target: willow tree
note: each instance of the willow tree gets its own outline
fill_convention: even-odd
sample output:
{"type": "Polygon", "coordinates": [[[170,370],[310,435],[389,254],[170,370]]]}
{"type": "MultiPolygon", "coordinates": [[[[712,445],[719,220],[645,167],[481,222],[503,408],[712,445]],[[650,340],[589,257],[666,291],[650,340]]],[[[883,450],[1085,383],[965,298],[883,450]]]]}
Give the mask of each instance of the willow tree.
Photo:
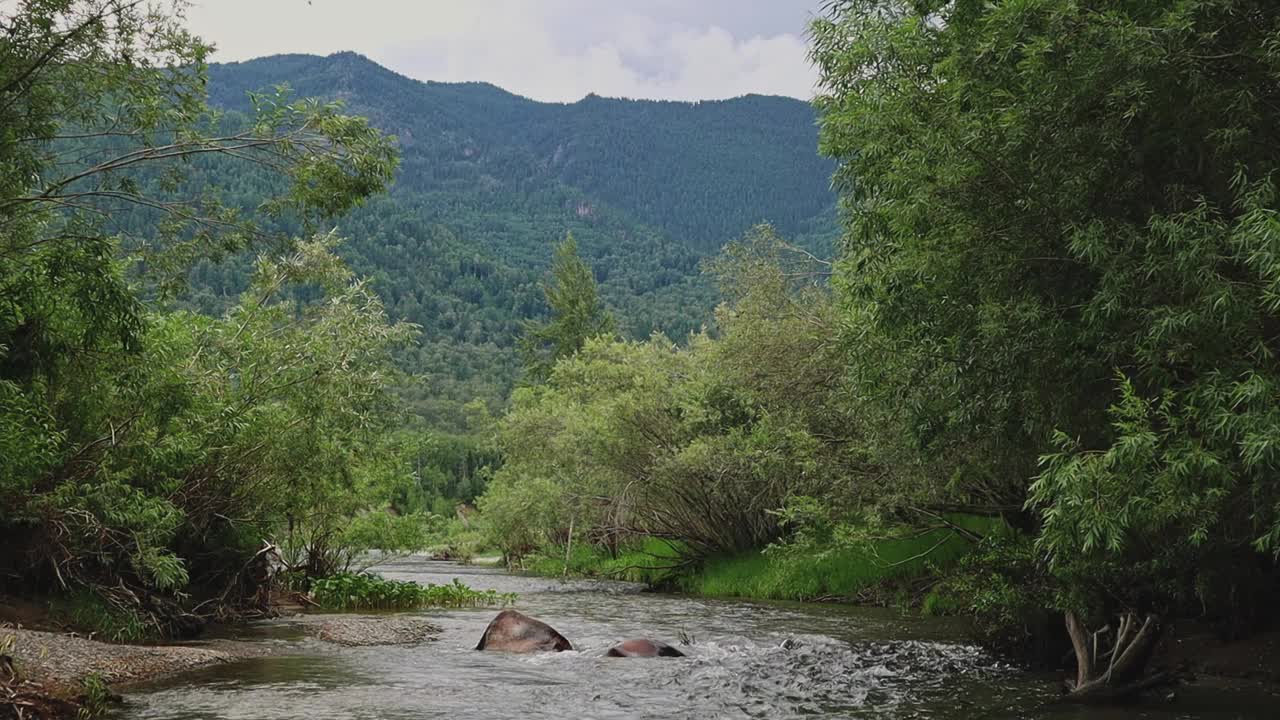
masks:
{"type": "Polygon", "coordinates": [[[1244,627],[1264,608],[1280,543],[1280,361],[1280,206],[1276,186],[1280,155],[1274,131],[1280,118],[1280,7],[1266,0],[836,0],[813,26],[813,55],[821,71],[821,147],[836,159],[847,227],[838,279],[854,376],[893,420],[894,440],[911,453],[940,457],[949,492],[1004,508],[1037,538],[1045,569],[1061,582],[1056,600],[1077,643],[1079,695],[1103,695],[1138,686],[1162,619],[1193,608],[1244,627]]]}

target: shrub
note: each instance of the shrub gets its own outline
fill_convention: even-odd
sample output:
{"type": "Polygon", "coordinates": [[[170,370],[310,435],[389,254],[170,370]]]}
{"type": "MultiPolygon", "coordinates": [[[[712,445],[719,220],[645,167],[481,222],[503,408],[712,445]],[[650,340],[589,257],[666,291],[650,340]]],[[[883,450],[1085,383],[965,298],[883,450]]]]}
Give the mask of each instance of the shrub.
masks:
{"type": "Polygon", "coordinates": [[[82,680],[83,693],[80,698],[80,705],[77,709],[76,716],[77,720],[91,720],[106,716],[113,695],[101,676],[95,673],[91,673],[82,680]]]}
{"type": "Polygon", "coordinates": [[[1034,665],[1048,665],[1055,662],[1066,648],[1060,615],[1051,609],[1060,604],[1037,561],[1033,539],[1023,534],[1011,531],[990,536],[980,542],[973,552],[962,560],[949,578],[935,587],[931,594],[947,598],[969,614],[978,641],[994,651],[1034,665]]]}
{"type": "Polygon", "coordinates": [[[647,537],[625,544],[619,548],[616,557],[602,547],[583,543],[574,545],[567,559],[564,546],[549,546],[523,560],[525,571],[535,575],[550,576],[568,575],[606,578],[659,586],[674,583],[683,566],[681,545],[661,538],[647,537]]]}
{"type": "Polygon", "coordinates": [[[137,642],[154,639],[160,635],[160,629],[146,620],[140,613],[114,605],[99,594],[87,589],[82,589],[63,596],[56,597],[50,604],[51,614],[66,624],[110,642],[137,642]]]}
{"type": "Polygon", "coordinates": [[[406,609],[428,607],[467,607],[514,604],[517,596],[513,593],[499,593],[494,590],[478,591],[467,586],[455,578],[452,583],[441,585],[430,584],[422,585],[413,582],[389,580],[370,574],[343,573],[314,582],[311,598],[323,608],[337,610],[392,609],[406,609]]]}

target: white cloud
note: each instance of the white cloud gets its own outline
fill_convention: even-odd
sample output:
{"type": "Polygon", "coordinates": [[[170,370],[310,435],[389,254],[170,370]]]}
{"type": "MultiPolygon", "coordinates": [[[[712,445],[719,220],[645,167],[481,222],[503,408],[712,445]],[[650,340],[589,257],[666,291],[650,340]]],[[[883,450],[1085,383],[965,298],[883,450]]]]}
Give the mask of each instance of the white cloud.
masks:
{"type": "Polygon", "coordinates": [[[778,94],[808,99],[812,92],[816,72],[808,63],[803,29],[817,0],[774,0],[767,10],[752,9],[751,3],[724,0],[617,2],[602,0],[419,0],[197,0],[188,14],[192,29],[219,47],[214,59],[228,61],[286,52],[326,54],[343,50],[358,51],[398,72],[421,80],[490,82],[520,94],[546,101],[574,101],[591,92],[608,96],[672,99],[726,98],[749,93],[778,94]]]}

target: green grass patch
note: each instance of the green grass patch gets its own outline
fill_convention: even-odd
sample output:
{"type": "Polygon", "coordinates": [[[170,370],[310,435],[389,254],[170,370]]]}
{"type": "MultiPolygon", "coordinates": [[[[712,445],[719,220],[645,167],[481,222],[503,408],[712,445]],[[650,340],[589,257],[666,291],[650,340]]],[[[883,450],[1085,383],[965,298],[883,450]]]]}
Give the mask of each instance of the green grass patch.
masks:
{"type": "Polygon", "coordinates": [[[53,618],[82,632],[91,634],[98,639],[111,642],[138,642],[157,639],[159,632],[139,614],[118,608],[96,593],[87,589],[81,589],[50,600],[50,614],[53,618]]]}
{"type": "Polygon", "coordinates": [[[565,548],[553,546],[527,558],[524,564],[525,571],[536,575],[551,576],[570,575],[584,577],[600,577],[656,585],[664,584],[674,580],[681,560],[681,545],[663,539],[647,537],[620,547],[616,559],[605,549],[597,546],[578,544],[572,547],[566,562],[565,548]]]}
{"type": "Polygon", "coordinates": [[[76,716],[77,720],[92,720],[106,716],[112,699],[112,694],[106,683],[98,673],[91,673],[81,680],[83,692],[80,698],[80,705],[77,709],[76,716]]]}
{"type": "MultiPolygon", "coordinates": [[[[954,565],[973,549],[972,542],[951,529],[937,529],[916,536],[882,540],[862,544],[810,552],[797,549],[769,552],[756,552],[710,559],[699,572],[680,578],[679,585],[683,591],[707,596],[786,600],[840,599],[853,597],[866,590],[896,581],[935,575],[954,565]]],[[[1000,522],[987,518],[968,517],[953,520],[957,525],[981,533],[992,531],[1000,522]]],[[[947,613],[950,600],[943,595],[927,600],[931,612],[947,613]]]]}
{"type": "MultiPolygon", "coordinates": [[[[972,542],[955,530],[939,528],[916,535],[810,551],[794,547],[713,558],[694,571],[681,563],[682,545],[651,537],[623,546],[616,558],[600,547],[576,543],[566,557],[565,546],[545,548],[524,560],[525,572],[546,576],[604,577],[678,588],[685,592],[704,596],[803,601],[853,598],[872,588],[890,588],[894,582],[942,574],[974,550],[972,542]]],[[[942,615],[961,611],[961,601],[936,587],[921,600],[923,613],[942,615]]],[[[997,518],[957,515],[946,518],[956,526],[981,535],[996,533],[1005,525],[997,518]]]]}
{"type": "Polygon", "coordinates": [[[405,609],[431,607],[457,607],[498,606],[512,604],[516,599],[516,593],[499,593],[493,590],[480,591],[472,589],[455,578],[452,583],[443,585],[428,584],[423,586],[413,582],[389,580],[370,574],[344,573],[316,581],[312,588],[312,599],[322,607],[334,610],[405,609]]]}

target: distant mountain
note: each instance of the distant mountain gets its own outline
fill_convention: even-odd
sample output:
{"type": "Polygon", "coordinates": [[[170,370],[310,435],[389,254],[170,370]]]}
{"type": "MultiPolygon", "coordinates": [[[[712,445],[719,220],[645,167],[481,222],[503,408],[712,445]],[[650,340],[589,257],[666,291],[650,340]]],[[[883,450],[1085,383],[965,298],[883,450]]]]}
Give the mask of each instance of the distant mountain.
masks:
{"type": "MultiPolygon", "coordinates": [[[[399,140],[403,159],[393,190],[343,220],[339,231],[350,239],[344,251],[356,271],[372,278],[392,314],[424,326],[423,345],[402,359],[405,367],[428,376],[428,395],[414,399],[420,412],[439,424],[458,422],[458,406],[476,396],[495,403],[507,394],[519,366],[513,346],[520,320],[545,313],[539,286],[555,242],[572,230],[626,333],[641,337],[658,330],[678,339],[705,323],[715,295],[699,271],[700,261],[756,223],[767,221],[800,243],[825,252],[834,233],[834,197],[828,186],[833,165],[816,153],[816,120],[811,106],[793,99],[753,95],[730,100],[689,103],[607,99],[592,95],[570,104],[538,103],[487,84],[419,82],[395,73],[353,52],[328,56],[282,55],[210,67],[210,103],[232,111],[249,109],[248,93],[287,83],[296,96],[339,100],[399,140]]],[[[244,284],[243,268],[204,264],[193,273],[194,304],[210,311],[244,284]]]]}

